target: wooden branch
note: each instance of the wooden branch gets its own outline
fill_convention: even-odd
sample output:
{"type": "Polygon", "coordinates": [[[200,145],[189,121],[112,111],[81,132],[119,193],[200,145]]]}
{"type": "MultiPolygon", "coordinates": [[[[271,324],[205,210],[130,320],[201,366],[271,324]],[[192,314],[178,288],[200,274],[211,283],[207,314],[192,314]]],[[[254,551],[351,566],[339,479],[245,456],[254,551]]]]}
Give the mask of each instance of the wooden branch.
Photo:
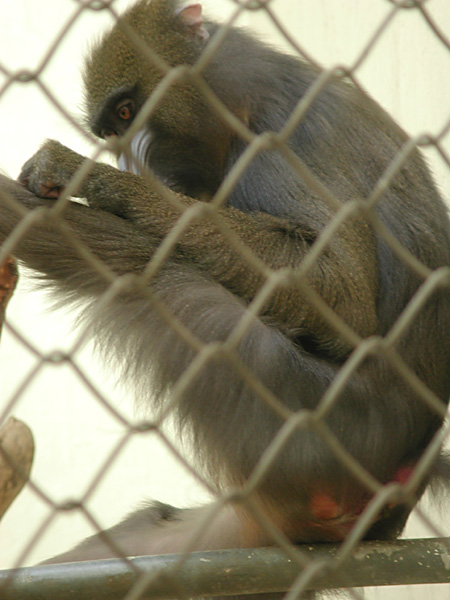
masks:
{"type": "MultiPolygon", "coordinates": [[[[34,454],[34,443],[31,431],[23,422],[11,417],[0,429],[0,519],[24,486],[29,477],[34,454]]],[[[0,267],[0,335],[2,329],[7,305],[13,293],[18,281],[18,275],[17,262],[10,256],[0,267]]]]}
{"type": "Polygon", "coordinates": [[[4,263],[0,265],[0,335],[5,316],[6,307],[13,293],[18,281],[18,270],[16,261],[10,256],[4,263]]]}
{"type": "Polygon", "coordinates": [[[0,430],[0,519],[24,486],[29,477],[34,455],[34,443],[31,431],[24,423],[12,417],[11,416],[0,430]]]}

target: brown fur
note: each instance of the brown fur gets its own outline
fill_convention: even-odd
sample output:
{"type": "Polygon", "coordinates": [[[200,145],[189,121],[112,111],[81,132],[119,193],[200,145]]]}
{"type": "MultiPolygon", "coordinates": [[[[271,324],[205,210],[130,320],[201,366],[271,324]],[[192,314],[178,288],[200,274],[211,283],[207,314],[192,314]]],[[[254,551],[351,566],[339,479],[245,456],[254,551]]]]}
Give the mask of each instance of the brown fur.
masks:
{"type": "MultiPolygon", "coordinates": [[[[42,220],[22,235],[14,253],[41,276],[63,304],[78,304],[105,359],[120,367],[141,402],[162,406],[208,343],[223,349],[195,372],[178,397],[175,417],[181,433],[191,441],[200,466],[217,489],[246,484],[266,450],[277,438],[289,415],[315,410],[352,351],[352,343],[323,316],[302,286],[304,282],[360,337],[386,336],[423,281],[371,227],[371,218],[381,221],[408,251],[431,271],[450,264],[450,230],[447,212],[419,152],[414,151],[395,176],[369,218],[352,217],[334,232],[307,273],[297,274],[340,207],[350,200],[367,198],[407,141],[405,133],[366,95],[339,80],[331,81],[313,102],[289,138],[289,148],[320,185],[312,186],[289,165],[282,152],[272,149],[257,153],[226,200],[211,216],[207,204],[248,146],[215,112],[189,78],[177,83],[151,111],[146,101],[161,82],[166,66],[193,65],[219,27],[212,22],[188,24],[176,1],[139,1],[91,53],[85,71],[87,120],[95,134],[125,136],[139,111],[145,110],[144,146],[135,158],[139,175],[88,161],[54,141],[48,141],[24,167],[20,179],[27,189],[4,178],[0,180],[0,239],[5,239],[20,221],[23,211],[12,208],[11,196],[28,208],[47,209],[42,220]],[[74,192],[88,199],[89,207],[68,203],[64,211],[64,223],[52,218],[52,203],[84,164],[90,171],[74,192]],[[238,338],[235,332],[270,275],[284,268],[290,275],[267,298],[238,338]],[[147,276],[121,290],[100,313],[95,305],[118,275],[147,276]],[[151,260],[175,225],[188,218],[182,233],[158,269],[152,271],[151,260]],[[144,58],[138,49],[144,41],[164,62],[144,58]],[[176,331],[160,313],[161,306],[179,323],[176,331]],[[334,198],[331,203],[316,190],[325,186],[334,198]],[[93,263],[74,241],[74,237],[88,249],[93,263]],[[131,27],[141,41],[127,39],[131,27]],[[116,111],[125,102],[130,116],[116,111]]],[[[434,292],[397,342],[395,351],[441,402],[442,411],[431,409],[380,353],[366,357],[321,418],[333,435],[379,484],[405,481],[441,425],[450,391],[450,291],[442,288],[434,292]]],[[[293,432],[258,482],[252,498],[262,513],[293,542],[330,541],[344,538],[374,494],[352,474],[314,428],[299,428],[293,432]]],[[[252,135],[279,130],[320,73],[297,59],[279,53],[234,28],[201,74],[207,84],[231,113],[247,123],[252,135]]],[[[208,508],[184,511],[152,505],[55,560],[75,560],[127,554],[163,552],[272,543],[272,538],[243,502],[224,509],[198,538],[208,508]]],[[[412,505],[390,503],[368,527],[364,537],[389,539],[401,532],[412,505]]],[[[441,457],[433,478],[448,481],[449,467],[441,457]]],[[[416,489],[419,498],[433,472],[416,489]]]]}

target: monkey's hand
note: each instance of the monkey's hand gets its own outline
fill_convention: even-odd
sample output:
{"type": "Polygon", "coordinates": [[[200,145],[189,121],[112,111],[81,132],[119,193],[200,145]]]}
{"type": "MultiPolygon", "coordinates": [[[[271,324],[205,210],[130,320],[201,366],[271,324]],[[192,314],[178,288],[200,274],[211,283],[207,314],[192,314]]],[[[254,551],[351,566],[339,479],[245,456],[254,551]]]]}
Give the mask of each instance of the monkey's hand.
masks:
{"type": "MultiPolygon", "coordinates": [[[[57,199],[61,194],[63,190],[71,181],[78,170],[88,159],[76,153],[54,140],[47,140],[34,156],[27,161],[23,167],[18,179],[20,183],[26,187],[37,196],[42,198],[57,199]]],[[[71,190],[71,195],[82,195],[81,185],[76,185],[71,190]]],[[[80,184],[82,183],[80,176],[80,184]]]]}
{"type": "MultiPolygon", "coordinates": [[[[73,151],[54,140],[49,140],[24,164],[18,181],[37,197],[48,199],[57,199],[67,187],[68,195],[86,198],[90,207],[106,211],[128,219],[135,218],[143,199],[147,201],[154,197],[154,191],[150,182],[139,176],[132,173],[124,172],[104,163],[96,162],[73,151]]],[[[146,217],[148,216],[148,207],[143,207],[146,217]]]]}

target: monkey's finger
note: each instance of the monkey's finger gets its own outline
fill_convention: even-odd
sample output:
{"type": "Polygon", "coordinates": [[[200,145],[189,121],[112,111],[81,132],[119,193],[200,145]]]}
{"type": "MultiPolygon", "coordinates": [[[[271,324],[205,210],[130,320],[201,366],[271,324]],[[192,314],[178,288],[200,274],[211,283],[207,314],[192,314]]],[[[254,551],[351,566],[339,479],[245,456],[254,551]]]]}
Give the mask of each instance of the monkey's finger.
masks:
{"type": "Polygon", "coordinates": [[[23,165],[21,172],[19,175],[18,180],[21,184],[36,195],[42,198],[47,198],[54,199],[58,198],[61,193],[62,187],[61,182],[58,181],[50,174],[54,171],[52,167],[53,163],[50,154],[44,146],[23,165]]]}
{"type": "Polygon", "coordinates": [[[56,199],[59,197],[63,188],[58,182],[52,180],[40,174],[40,170],[33,159],[24,164],[24,166],[17,180],[25,187],[39,197],[43,198],[56,199]]]}
{"type": "Polygon", "coordinates": [[[63,187],[52,182],[33,182],[28,178],[24,178],[19,181],[25,187],[39,197],[49,199],[57,199],[60,195],[63,187]]]}

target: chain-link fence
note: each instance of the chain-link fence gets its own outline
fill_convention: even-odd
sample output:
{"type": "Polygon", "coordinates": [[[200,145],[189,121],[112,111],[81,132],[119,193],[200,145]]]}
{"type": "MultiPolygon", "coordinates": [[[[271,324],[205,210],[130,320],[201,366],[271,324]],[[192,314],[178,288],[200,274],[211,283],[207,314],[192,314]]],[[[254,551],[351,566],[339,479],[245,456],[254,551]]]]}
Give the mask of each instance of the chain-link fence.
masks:
{"type": "MultiPolygon", "coordinates": [[[[359,14],[369,24],[346,62],[328,60],[332,67],[321,70],[314,52],[296,31],[296,22],[317,19],[318,4],[254,0],[225,2],[221,28],[202,21],[198,4],[181,4],[174,15],[176,39],[186,38],[189,52],[174,60],[172,42],[143,18],[162,2],[154,0],[133,20],[121,21],[109,50],[108,75],[88,89],[89,124],[104,140],[98,140],[61,100],[52,60],[62,80],[74,76],[63,49],[71,35],[79,35],[87,15],[119,22],[119,2],[68,1],[67,18],[56,26],[36,64],[11,67],[9,54],[0,56],[0,105],[32,85],[57,116],[54,136],[32,107],[41,136],[60,138],[57,131],[67,122],[90,147],[89,158],[104,160],[115,151],[125,172],[119,174],[51,144],[21,179],[33,192],[35,174],[45,201],[37,200],[4,179],[0,184],[1,264],[12,254],[47,276],[37,286],[58,284],[63,308],[79,295],[91,311],[68,342],[55,342],[37,320],[31,293],[17,294],[18,308],[33,315],[26,326],[11,300],[2,343],[11,344],[12,356],[2,353],[2,368],[10,376],[1,394],[2,418],[18,414],[31,423],[38,453],[50,449],[27,483],[27,504],[14,503],[4,520],[3,545],[9,545],[8,518],[25,521],[10,568],[68,549],[68,541],[106,528],[143,495],[177,504],[208,499],[207,509],[184,512],[157,504],[137,526],[147,537],[149,524],[157,542],[128,544],[128,531],[105,533],[99,554],[87,552],[87,561],[35,567],[2,573],[3,598],[171,598],[265,594],[294,599],[314,590],[448,582],[450,578],[448,528],[437,524],[436,514],[423,503],[414,511],[420,539],[392,541],[431,476],[446,503],[447,464],[436,461],[449,432],[438,425],[445,419],[448,392],[447,331],[450,232],[439,198],[416,149],[433,159],[442,184],[448,181],[448,108],[433,130],[406,138],[362,92],[361,78],[384,41],[397,26],[421,29],[420,43],[412,38],[404,55],[434,46],[440,70],[449,66],[450,44],[442,18],[450,18],[448,7],[437,0],[377,1],[374,14],[359,14]],[[155,405],[136,420],[97,375],[83,349],[95,335],[115,379],[144,406],[150,389],[155,405]],[[235,25],[258,24],[302,61],[301,83],[291,76],[292,62],[235,33],[235,25]],[[67,442],[64,428],[70,410],[76,415],[74,446],[67,442]],[[27,362],[18,369],[10,365],[16,348],[26,349],[27,362]],[[168,470],[174,468],[172,492],[157,495],[168,470]],[[279,128],[263,110],[269,97],[279,114],[279,128]],[[54,450],[61,454],[61,476],[50,467],[54,450]],[[51,530],[56,545],[36,552],[51,530]],[[71,196],[85,197],[91,208],[70,204],[71,196]],[[99,437],[97,419],[105,419],[106,437],[99,437]],[[119,125],[106,112],[113,100],[119,125]],[[26,512],[35,503],[41,508],[28,520],[26,512]],[[189,473],[190,483],[180,484],[181,473],[189,473]],[[45,406],[50,387],[57,398],[45,406]],[[67,513],[79,520],[62,523],[67,513]],[[254,47],[262,54],[251,63],[254,47]],[[46,176],[49,163],[59,167],[46,176]]],[[[323,20],[337,9],[330,0],[321,4],[323,20]]],[[[403,72],[388,65],[385,78],[400,79],[403,72]]],[[[351,2],[338,8],[347,20],[353,19],[351,2]]],[[[439,75],[444,107],[448,78],[439,75]]],[[[33,8],[23,3],[23,19],[33,8]]]]}

